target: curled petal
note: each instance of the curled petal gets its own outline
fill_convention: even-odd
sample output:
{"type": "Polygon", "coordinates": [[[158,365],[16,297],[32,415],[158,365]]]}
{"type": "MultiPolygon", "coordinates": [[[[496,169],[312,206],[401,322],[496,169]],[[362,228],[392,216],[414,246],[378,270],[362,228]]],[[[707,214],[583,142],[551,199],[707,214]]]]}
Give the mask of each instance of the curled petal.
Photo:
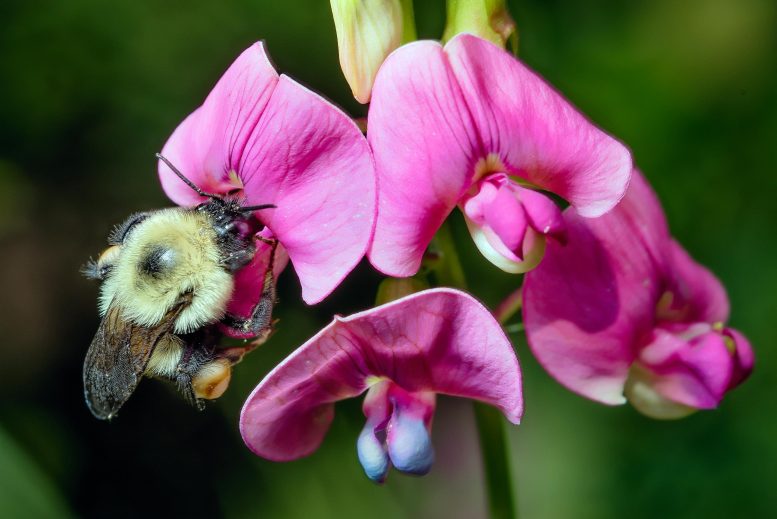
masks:
{"type": "Polygon", "coordinates": [[[562,213],[558,206],[547,196],[534,190],[522,188],[517,186],[514,188],[518,193],[519,197],[528,217],[531,227],[543,234],[554,236],[563,241],[565,236],[565,228],[562,213]]]}
{"type": "Polygon", "coordinates": [[[723,333],[727,340],[732,342],[734,347],[728,342],[729,351],[733,350],[734,364],[733,372],[729,387],[728,389],[732,389],[740,384],[749,377],[753,370],[754,366],[754,353],[750,344],[747,338],[737,330],[731,328],[723,329],[723,333]]]}
{"type": "Polygon", "coordinates": [[[392,464],[400,471],[416,475],[423,475],[429,472],[434,461],[434,452],[429,432],[422,418],[404,412],[400,407],[394,414],[389,425],[387,441],[389,454],[392,464]]]}
{"type": "Polygon", "coordinates": [[[368,391],[363,404],[363,410],[367,421],[357,441],[357,452],[359,460],[368,478],[381,484],[385,479],[391,466],[386,441],[386,432],[393,408],[389,399],[390,382],[385,379],[374,384],[368,391]]]}
{"type": "Polygon", "coordinates": [[[505,174],[490,175],[471,189],[475,194],[466,194],[461,205],[469,228],[474,240],[485,256],[501,268],[512,272],[512,263],[522,263],[524,243],[528,229],[528,222],[525,211],[510,185],[505,174]],[[495,254],[501,257],[492,258],[495,254]]]}
{"type": "Polygon", "coordinates": [[[498,190],[494,198],[485,207],[484,214],[486,223],[495,233],[503,244],[520,258],[522,258],[522,248],[528,225],[526,213],[521,203],[516,197],[509,185],[503,185],[498,190]]]}
{"type": "Polygon", "coordinates": [[[357,442],[357,450],[358,458],[368,478],[381,484],[385,479],[390,468],[388,451],[386,445],[376,436],[376,425],[373,421],[368,421],[359,436],[357,442]]]}
{"type": "Polygon", "coordinates": [[[729,302],[725,289],[718,279],[706,268],[693,260],[678,242],[672,240],[670,247],[671,262],[670,269],[670,284],[669,289],[672,295],[671,305],[669,311],[673,319],[691,322],[698,321],[712,323],[723,323],[728,320],[729,312],[729,302]]]}
{"type": "Polygon", "coordinates": [[[250,395],[241,413],[240,428],[244,441],[253,452],[271,460],[288,460],[311,454],[321,442],[333,417],[334,402],[360,394],[379,379],[387,379],[408,392],[434,392],[481,400],[497,407],[514,423],[518,423],[522,413],[521,377],[517,359],[505,334],[486,308],[465,293],[448,289],[433,289],[411,295],[382,306],[344,318],[338,318],[299,348],[273,370],[250,395]]]}
{"type": "Polygon", "coordinates": [[[624,403],[623,388],[635,355],[636,341],[652,330],[656,305],[663,287],[662,276],[666,269],[663,251],[671,243],[659,203],[646,181],[639,174],[635,174],[626,196],[614,210],[600,218],[586,219],[567,209],[564,213],[568,240],[565,246],[550,239],[543,263],[527,274],[524,284],[524,319],[529,345],[545,369],[566,387],[586,397],[611,405],[624,403]]]}
{"type": "Polygon", "coordinates": [[[504,50],[484,40],[465,33],[452,39],[444,48],[478,133],[481,148],[500,157],[510,172],[519,175],[540,187],[564,197],[584,216],[596,217],[610,210],[624,195],[632,170],[632,160],[629,152],[623,145],[594,126],[546,82],[504,50]]]}
{"type": "MultiPolygon", "coordinates": [[[[367,142],[354,122],[332,104],[285,76],[278,76],[259,42],[245,51],[223,76],[202,106],[182,123],[164,147],[163,154],[201,189],[220,194],[242,189],[248,205],[275,203],[277,209],[258,212],[257,216],[272,232],[285,248],[301,282],[305,301],[312,304],[325,298],[354,267],[365,253],[372,235],[375,213],[376,186],[371,154],[367,142]]],[[[163,186],[170,197],[179,204],[192,205],[200,198],[163,166],[159,166],[163,186]]]]}
{"type": "Polygon", "coordinates": [[[546,240],[545,235],[550,235],[558,239],[564,239],[564,225],[561,211],[549,197],[535,191],[521,187],[511,180],[504,174],[494,174],[487,177],[479,182],[464,196],[460,205],[465,215],[465,221],[476,245],[483,255],[496,266],[507,272],[514,273],[524,273],[534,268],[541,260],[545,250],[546,240]]]}
{"type": "Polygon", "coordinates": [[[465,217],[466,224],[476,246],[486,259],[499,268],[508,273],[524,273],[536,267],[541,261],[545,251],[546,241],[545,237],[537,233],[531,228],[527,229],[519,255],[517,251],[513,251],[507,248],[496,233],[489,227],[482,227],[473,223],[469,218],[465,217]]]}
{"type": "Polygon", "coordinates": [[[726,347],[724,337],[716,332],[710,331],[687,341],[667,331],[657,329],[654,333],[652,342],[640,352],[639,363],[652,374],[652,386],[657,393],[674,402],[698,409],[708,409],[716,407],[723,397],[731,380],[733,369],[733,357],[726,347]]]}

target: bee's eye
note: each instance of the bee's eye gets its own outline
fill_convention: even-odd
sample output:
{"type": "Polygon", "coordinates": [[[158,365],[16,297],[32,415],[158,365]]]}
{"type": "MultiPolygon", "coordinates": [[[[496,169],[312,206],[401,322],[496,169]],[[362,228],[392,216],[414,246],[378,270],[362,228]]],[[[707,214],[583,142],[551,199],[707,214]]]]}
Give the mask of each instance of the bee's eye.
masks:
{"type": "Polygon", "coordinates": [[[149,213],[134,213],[121,224],[115,227],[109,235],[108,242],[111,245],[119,245],[123,244],[132,229],[138,224],[147,218],[149,213]]]}
{"type": "Polygon", "coordinates": [[[154,277],[158,277],[166,271],[169,271],[175,264],[175,250],[163,247],[156,247],[149,250],[145,255],[139,265],[139,269],[143,273],[154,277]]]}

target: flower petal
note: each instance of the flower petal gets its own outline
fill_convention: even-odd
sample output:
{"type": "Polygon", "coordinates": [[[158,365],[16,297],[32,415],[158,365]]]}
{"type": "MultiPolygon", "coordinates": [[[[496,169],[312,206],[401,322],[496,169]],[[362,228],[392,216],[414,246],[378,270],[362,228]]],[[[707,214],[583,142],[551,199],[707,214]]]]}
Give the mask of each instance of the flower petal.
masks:
{"type": "Polygon", "coordinates": [[[511,173],[518,174],[540,187],[564,197],[584,216],[598,216],[610,210],[624,195],[632,170],[632,160],[629,152],[623,145],[594,126],[547,83],[504,50],[487,41],[468,34],[462,34],[452,39],[444,48],[475,123],[482,147],[486,152],[499,154],[511,173]]]}
{"type": "Polygon", "coordinates": [[[485,206],[484,211],[485,221],[498,237],[502,243],[520,259],[522,259],[523,253],[522,248],[528,225],[526,213],[522,205],[509,185],[501,185],[492,201],[485,206]]]}
{"type": "Polygon", "coordinates": [[[669,332],[657,328],[654,334],[654,340],[640,352],[640,361],[651,373],[653,377],[652,386],[657,393],[672,401],[688,406],[700,409],[708,409],[716,407],[728,389],[733,370],[733,359],[731,353],[727,350],[723,336],[714,331],[707,332],[689,341],[684,340],[669,332]]]}
{"type": "Polygon", "coordinates": [[[690,322],[698,321],[712,323],[723,323],[728,320],[729,312],[729,302],[725,289],[719,280],[708,269],[694,261],[678,242],[672,240],[670,253],[672,263],[670,276],[672,277],[671,288],[673,295],[672,307],[681,309],[681,319],[690,322]]]}
{"type": "Polygon", "coordinates": [[[452,289],[433,289],[411,295],[382,306],[344,318],[338,318],[299,348],[273,370],[256,388],[245,403],[240,420],[241,434],[248,447],[258,455],[274,460],[289,460],[310,454],[319,446],[333,418],[335,401],[358,395],[379,379],[389,379],[407,392],[428,391],[481,400],[497,407],[514,423],[518,423],[523,411],[520,369],[511,345],[501,328],[485,307],[468,295],[452,289]]]}
{"type": "Polygon", "coordinates": [[[434,461],[434,451],[429,433],[422,418],[406,413],[399,407],[394,413],[389,424],[387,442],[389,454],[392,464],[399,470],[406,473],[417,475],[423,475],[428,473],[434,461]]]}
{"type": "Polygon", "coordinates": [[[413,275],[419,268],[424,251],[442,222],[454,207],[473,175],[479,144],[466,105],[441,46],[437,42],[422,41],[405,45],[390,55],[379,70],[374,86],[368,119],[369,123],[368,138],[374,154],[380,189],[379,205],[374,241],[368,255],[373,265],[384,274],[399,277],[413,275]]]}
{"type": "Polygon", "coordinates": [[[357,440],[357,452],[358,458],[368,478],[376,482],[381,483],[386,479],[390,466],[387,448],[376,436],[374,423],[367,421],[357,440]]]}
{"type": "Polygon", "coordinates": [[[731,328],[727,328],[723,330],[724,335],[734,343],[734,372],[728,389],[733,389],[750,376],[754,367],[754,353],[750,344],[747,338],[737,330],[731,328]]]}
{"type": "MultiPolygon", "coordinates": [[[[222,194],[242,188],[248,204],[276,204],[277,210],[257,212],[257,217],[268,226],[287,251],[301,282],[305,301],[312,305],[326,297],[354,267],[364,254],[371,239],[375,216],[376,182],[369,146],[357,126],[346,114],[324,99],[285,76],[277,77],[262,44],[258,43],[246,50],[227,71],[203,104],[178,127],[163,149],[163,154],[191,180],[205,191],[222,194]]],[[[163,188],[176,203],[194,205],[201,199],[163,165],[159,165],[163,188]]]]}
{"type": "Polygon", "coordinates": [[[530,224],[534,229],[543,234],[549,234],[563,241],[565,238],[564,227],[564,223],[561,210],[551,198],[539,192],[532,190],[516,186],[514,187],[520,199],[528,217],[530,224]]]}
{"type": "Polygon", "coordinates": [[[261,119],[257,124],[247,145],[238,170],[245,185],[245,194],[249,203],[274,203],[278,209],[257,214],[286,249],[302,284],[303,298],[309,305],[318,302],[328,295],[356,265],[363,256],[371,239],[375,215],[376,184],[371,156],[367,142],[354,122],[335,106],[285,76],[282,76],[261,119]]]}
{"type": "Polygon", "coordinates": [[[550,239],[543,260],[537,268],[527,274],[524,284],[524,319],[529,345],[545,369],[563,385],[584,396],[611,405],[624,403],[623,389],[634,354],[636,340],[652,329],[656,304],[663,288],[662,276],[666,269],[662,251],[669,246],[669,236],[659,203],[646,181],[639,174],[635,174],[626,196],[613,211],[597,219],[582,218],[568,209],[564,212],[568,241],[566,246],[550,239]]]}
{"type": "MultiPolygon", "coordinates": [[[[162,154],[190,180],[206,192],[224,194],[237,188],[229,172],[235,170],[256,123],[264,111],[276,86],[279,78],[269,59],[263,42],[258,42],[247,49],[238,57],[219,80],[202,105],[179,125],[163,147],[162,154]]],[[[175,203],[185,206],[195,205],[202,199],[179,179],[160,161],[158,169],[162,186],[165,192],[175,203]]]]}

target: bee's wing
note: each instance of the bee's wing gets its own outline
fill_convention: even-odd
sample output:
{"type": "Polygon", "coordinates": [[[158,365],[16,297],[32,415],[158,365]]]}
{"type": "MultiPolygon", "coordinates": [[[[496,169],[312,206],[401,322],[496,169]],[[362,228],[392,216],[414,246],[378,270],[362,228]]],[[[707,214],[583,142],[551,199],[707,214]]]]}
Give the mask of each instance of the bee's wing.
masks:
{"type": "Polygon", "coordinates": [[[138,326],[122,318],[120,308],[114,305],[109,307],[87,352],[83,370],[83,379],[86,403],[93,415],[99,419],[110,419],[131,395],[142,377],[154,349],[162,337],[171,332],[174,322],[184,305],[179,304],[165,316],[159,324],[150,328],[138,326]]]}

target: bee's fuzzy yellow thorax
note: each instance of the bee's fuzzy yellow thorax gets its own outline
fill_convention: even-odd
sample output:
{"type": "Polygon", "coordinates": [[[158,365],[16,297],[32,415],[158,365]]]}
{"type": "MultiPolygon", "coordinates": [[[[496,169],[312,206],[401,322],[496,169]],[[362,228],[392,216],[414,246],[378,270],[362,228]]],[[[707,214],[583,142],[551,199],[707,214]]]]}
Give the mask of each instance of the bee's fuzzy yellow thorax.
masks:
{"type": "Polygon", "coordinates": [[[103,283],[100,300],[100,310],[104,315],[110,305],[115,304],[122,308],[123,316],[141,326],[155,326],[185,293],[192,293],[192,302],[179,314],[174,327],[174,333],[187,333],[221,318],[234,288],[232,276],[221,266],[221,253],[217,244],[217,236],[206,214],[188,209],[173,208],[156,212],[138,224],[126,238],[109,278],[103,283]],[[157,272],[149,273],[145,266],[155,252],[164,266],[157,272]]]}

